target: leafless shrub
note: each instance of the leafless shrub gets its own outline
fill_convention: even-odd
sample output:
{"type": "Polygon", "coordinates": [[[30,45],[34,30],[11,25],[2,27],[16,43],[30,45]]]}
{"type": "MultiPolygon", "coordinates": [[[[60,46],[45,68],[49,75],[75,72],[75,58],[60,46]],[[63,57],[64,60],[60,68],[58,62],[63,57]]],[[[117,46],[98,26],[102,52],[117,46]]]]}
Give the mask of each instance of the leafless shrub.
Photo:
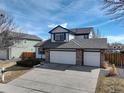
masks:
{"type": "MultiPolygon", "coordinates": [[[[112,19],[122,19],[124,18],[124,0],[104,0],[104,5],[102,9],[104,9],[106,12],[106,14],[112,16],[112,19]]],[[[123,20],[121,20],[121,21],[122,21],[123,20]]]]}

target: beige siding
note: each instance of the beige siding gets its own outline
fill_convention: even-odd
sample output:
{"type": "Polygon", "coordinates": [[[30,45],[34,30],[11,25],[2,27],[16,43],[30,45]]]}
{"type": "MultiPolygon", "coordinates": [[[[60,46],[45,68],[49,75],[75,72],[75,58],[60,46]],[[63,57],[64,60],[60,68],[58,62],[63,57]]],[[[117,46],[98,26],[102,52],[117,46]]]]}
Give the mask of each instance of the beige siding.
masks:
{"type": "Polygon", "coordinates": [[[71,34],[69,34],[69,40],[71,40],[75,38],[75,36],[71,34]]]}
{"type": "Polygon", "coordinates": [[[35,52],[35,49],[34,45],[35,45],[39,42],[41,41],[26,40],[22,40],[21,42],[17,43],[13,46],[11,47],[9,53],[10,51],[10,59],[13,58],[19,58],[23,52],[35,52]]]}

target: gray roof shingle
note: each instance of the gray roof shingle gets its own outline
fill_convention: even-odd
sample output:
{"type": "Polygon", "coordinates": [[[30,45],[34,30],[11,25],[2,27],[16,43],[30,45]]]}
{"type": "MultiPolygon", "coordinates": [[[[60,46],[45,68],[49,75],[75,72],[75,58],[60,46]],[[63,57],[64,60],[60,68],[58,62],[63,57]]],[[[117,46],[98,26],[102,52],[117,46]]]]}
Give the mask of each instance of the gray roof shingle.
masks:
{"type": "Polygon", "coordinates": [[[43,40],[39,37],[38,36],[29,34],[17,32],[11,32],[10,35],[11,33],[13,37],[17,37],[21,39],[25,39],[36,40],[40,41],[43,40]]]}
{"type": "Polygon", "coordinates": [[[107,39],[105,38],[93,38],[91,39],[76,40],[77,39],[73,40],[78,43],[81,47],[82,48],[98,48],[103,49],[108,47],[107,43],[107,39]]]}
{"type": "Polygon", "coordinates": [[[92,30],[93,32],[93,27],[89,27],[87,28],[73,28],[68,30],[70,30],[76,34],[78,35],[79,34],[89,34],[92,30]]]}
{"type": "Polygon", "coordinates": [[[96,38],[92,39],[87,39],[81,40],[73,39],[68,42],[51,42],[51,40],[50,39],[38,45],[40,47],[41,46],[43,48],[70,48],[68,49],[73,48],[75,49],[76,47],[76,49],[79,48],[89,48],[102,49],[106,49],[107,47],[107,39],[105,38],[96,38]]]}

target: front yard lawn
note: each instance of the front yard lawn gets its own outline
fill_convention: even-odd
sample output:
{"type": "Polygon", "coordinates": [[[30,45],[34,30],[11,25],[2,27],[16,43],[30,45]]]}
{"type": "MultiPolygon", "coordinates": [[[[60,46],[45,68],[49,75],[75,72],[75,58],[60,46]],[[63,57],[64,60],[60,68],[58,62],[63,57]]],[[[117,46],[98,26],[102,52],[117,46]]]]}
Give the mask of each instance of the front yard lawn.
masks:
{"type": "MultiPolygon", "coordinates": [[[[5,82],[3,83],[7,83],[14,79],[15,79],[20,76],[29,71],[31,68],[27,67],[22,67],[16,65],[6,68],[7,72],[5,72],[5,82]]],[[[0,83],[2,83],[1,79],[0,78],[0,83]]]]}
{"type": "MultiPolygon", "coordinates": [[[[41,63],[41,61],[40,60],[30,59],[26,59],[28,60],[23,60],[15,62],[10,62],[12,61],[8,62],[5,61],[1,62],[0,63],[0,67],[2,67],[6,68],[6,72],[4,73],[5,77],[5,79],[4,83],[8,83],[8,82],[12,81],[12,80],[17,78],[30,70],[31,70],[32,67],[36,65],[41,63]]],[[[2,83],[1,78],[1,74],[0,77],[0,83],[2,83]]]]}
{"type": "Polygon", "coordinates": [[[123,78],[115,77],[106,77],[103,76],[99,77],[97,86],[96,91],[96,93],[124,93],[124,79],[123,78]]]}

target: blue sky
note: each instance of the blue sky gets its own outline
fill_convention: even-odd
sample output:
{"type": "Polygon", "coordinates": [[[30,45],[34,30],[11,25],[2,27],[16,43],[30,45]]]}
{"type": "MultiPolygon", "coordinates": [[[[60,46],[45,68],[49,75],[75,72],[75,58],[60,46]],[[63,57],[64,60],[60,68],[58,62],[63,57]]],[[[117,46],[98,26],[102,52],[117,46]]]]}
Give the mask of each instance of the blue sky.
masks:
{"type": "Polygon", "coordinates": [[[3,9],[9,13],[14,18],[14,22],[21,28],[21,30],[27,33],[34,34],[39,36],[44,39],[44,40],[49,38],[49,34],[48,33],[51,29],[57,25],[61,25],[68,28],[72,28],[91,27],[91,26],[95,28],[95,30],[99,29],[99,31],[103,37],[107,37],[109,42],[119,42],[124,43],[124,27],[120,21],[123,19],[117,20],[110,20],[111,17],[105,15],[105,10],[104,12],[101,8],[103,5],[103,0],[0,0],[0,9],[3,9]]]}

